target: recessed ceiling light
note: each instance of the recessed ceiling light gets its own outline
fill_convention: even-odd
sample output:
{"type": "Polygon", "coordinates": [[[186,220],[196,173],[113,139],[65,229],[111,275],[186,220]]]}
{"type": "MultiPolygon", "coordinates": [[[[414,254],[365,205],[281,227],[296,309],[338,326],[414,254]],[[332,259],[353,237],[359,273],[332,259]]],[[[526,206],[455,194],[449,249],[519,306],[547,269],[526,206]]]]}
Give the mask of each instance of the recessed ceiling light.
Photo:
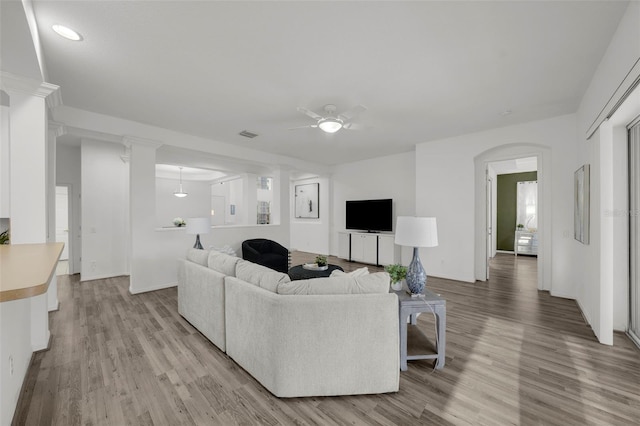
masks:
{"type": "Polygon", "coordinates": [[[80,41],[84,38],[77,32],[72,29],[60,24],[56,24],[51,27],[57,34],[69,40],[76,41],[80,41]]]}

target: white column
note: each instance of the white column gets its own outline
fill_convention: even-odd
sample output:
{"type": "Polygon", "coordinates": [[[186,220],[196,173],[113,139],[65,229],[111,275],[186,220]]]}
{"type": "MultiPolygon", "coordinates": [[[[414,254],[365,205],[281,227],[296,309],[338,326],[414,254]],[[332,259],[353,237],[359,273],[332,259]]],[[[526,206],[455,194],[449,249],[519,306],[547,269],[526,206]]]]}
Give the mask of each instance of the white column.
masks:
{"type": "Polygon", "coordinates": [[[243,219],[241,223],[251,225],[257,224],[257,175],[249,173],[245,175],[243,193],[244,200],[243,201],[244,207],[241,213],[243,219]]]}
{"type": "Polygon", "coordinates": [[[600,127],[599,160],[600,160],[599,177],[600,210],[595,215],[594,208],[591,209],[593,219],[600,220],[600,236],[599,240],[600,264],[599,297],[597,298],[599,305],[599,315],[597,329],[593,327],[601,344],[613,345],[613,282],[614,272],[613,268],[614,262],[614,227],[613,214],[605,215],[604,212],[614,212],[614,195],[613,179],[614,173],[613,152],[613,131],[609,121],[605,121],[600,127]]]}
{"type": "MultiPolygon", "coordinates": [[[[9,193],[11,201],[9,210],[11,222],[11,244],[36,243],[45,243],[47,239],[47,173],[49,169],[47,146],[47,98],[58,91],[58,86],[2,72],[2,88],[10,96],[9,119],[9,150],[10,176],[9,193]]],[[[44,349],[48,346],[49,337],[48,316],[48,303],[47,294],[32,297],[27,305],[30,307],[30,336],[31,346],[34,351],[44,349]]],[[[52,95],[52,103],[59,102],[59,97],[52,95]]]]}
{"type": "MultiPolygon", "coordinates": [[[[49,121],[47,135],[47,168],[46,172],[47,210],[47,242],[56,242],[56,207],[55,202],[56,198],[55,194],[56,184],[56,157],[57,137],[62,135],[64,128],[62,124],[49,121]]],[[[57,296],[57,280],[54,274],[49,285],[47,296],[48,312],[57,311],[59,307],[59,302],[57,296]]]]}
{"type": "Polygon", "coordinates": [[[129,137],[125,137],[125,142],[131,145],[129,176],[130,188],[130,227],[131,231],[130,252],[130,286],[129,291],[134,294],[143,291],[154,283],[153,274],[154,261],[153,257],[155,252],[153,248],[155,236],[155,209],[156,205],[155,194],[155,173],[156,151],[162,144],[152,141],[129,137]]]}

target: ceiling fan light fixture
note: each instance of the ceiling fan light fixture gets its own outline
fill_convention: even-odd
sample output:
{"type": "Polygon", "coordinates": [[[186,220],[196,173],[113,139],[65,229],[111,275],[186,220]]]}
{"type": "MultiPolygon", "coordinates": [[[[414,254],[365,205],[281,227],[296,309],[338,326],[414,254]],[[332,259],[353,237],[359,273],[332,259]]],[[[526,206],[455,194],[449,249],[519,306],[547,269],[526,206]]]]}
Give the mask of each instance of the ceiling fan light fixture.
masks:
{"type": "Polygon", "coordinates": [[[334,133],[340,130],[343,126],[342,120],[334,118],[326,118],[318,121],[318,127],[322,130],[327,133],[334,133]]]}

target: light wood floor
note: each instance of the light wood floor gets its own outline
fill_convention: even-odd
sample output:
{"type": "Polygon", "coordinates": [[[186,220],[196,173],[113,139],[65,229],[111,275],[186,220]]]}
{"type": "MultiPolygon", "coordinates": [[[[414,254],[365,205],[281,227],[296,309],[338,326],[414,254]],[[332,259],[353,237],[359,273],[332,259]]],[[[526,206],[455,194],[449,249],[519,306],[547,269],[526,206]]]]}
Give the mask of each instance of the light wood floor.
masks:
{"type": "MultiPolygon", "coordinates": [[[[500,255],[493,261],[490,282],[470,284],[430,277],[428,285],[447,299],[447,338],[446,367],[434,372],[430,361],[410,361],[409,370],[401,373],[400,392],[392,394],[339,397],[277,399],[177,314],[177,288],[130,296],[126,277],[79,283],[77,276],[58,277],[60,311],[51,314],[52,348],[35,355],[15,418],[14,424],[101,425],[261,424],[308,425],[358,424],[389,425],[439,424],[528,425],[638,424],[640,417],[640,351],[622,334],[616,334],[614,347],[599,345],[574,301],[552,297],[535,289],[536,275],[535,258],[500,255]]],[[[433,327],[431,316],[422,315],[417,322],[427,330],[433,327]]],[[[312,260],[311,254],[295,253],[294,263],[312,260]]],[[[330,258],[330,262],[341,264],[347,271],[360,266],[330,258]]]]}

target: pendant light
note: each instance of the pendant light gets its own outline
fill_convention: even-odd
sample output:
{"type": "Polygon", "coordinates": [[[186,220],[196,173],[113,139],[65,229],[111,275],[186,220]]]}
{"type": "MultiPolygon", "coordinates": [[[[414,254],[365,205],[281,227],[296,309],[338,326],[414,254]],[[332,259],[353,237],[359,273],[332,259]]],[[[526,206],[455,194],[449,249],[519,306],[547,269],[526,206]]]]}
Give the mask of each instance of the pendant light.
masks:
{"type": "Polygon", "coordinates": [[[180,175],[180,179],[179,190],[175,192],[174,191],[174,196],[181,198],[185,197],[189,194],[183,191],[182,180],[182,171],[183,167],[179,167],[180,175]]]}

